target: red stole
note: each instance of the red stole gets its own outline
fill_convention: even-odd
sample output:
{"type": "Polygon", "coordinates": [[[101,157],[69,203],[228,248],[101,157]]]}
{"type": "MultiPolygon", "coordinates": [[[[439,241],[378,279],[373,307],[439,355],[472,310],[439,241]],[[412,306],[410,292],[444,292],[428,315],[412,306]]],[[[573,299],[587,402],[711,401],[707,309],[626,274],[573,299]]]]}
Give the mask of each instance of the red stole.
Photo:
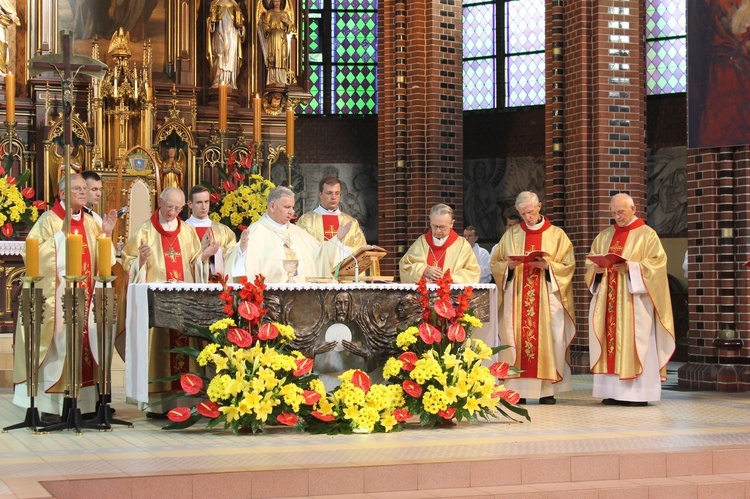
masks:
{"type": "MultiPolygon", "coordinates": [[[[620,273],[616,271],[612,270],[606,272],[606,278],[608,284],[606,302],[606,314],[605,318],[606,336],[607,374],[616,374],[615,367],[617,336],[617,330],[618,288],[620,273]]],[[[614,226],[614,233],[608,251],[610,253],[621,255],[626,241],[630,231],[646,224],[642,219],[637,219],[626,227],[614,226]]]]}
{"type": "Polygon", "coordinates": [[[322,216],[323,231],[324,240],[327,241],[336,236],[339,226],[339,220],[338,215],[330,215],[324,214],[320,216],[322,216]]]}
{"type": "Polygon", "coordinates": [[[194,227],[195,230],[198,236],[199,240],[203,241],[203,239],[208,230],[212,228],[209,226],[205,226],[203,227],[194,227]]]}
{"type": "Polygon", "coordinates": [[[428,232],[425,236],[426,241],[429,247],[429,250],[426,259],[427,265],[437,267],[444,270],[445,256],[447,250],[459,237],[455,231],[451,229],[446,242],[441,246],[436,246],[433,239],[432,232],[428,232]]]}
{"type": "Polygon", "coordinates": [[[178,237],[181,229],[181,220],[177,217],[177,228],[173,231],[168,231],[163,228],[158,218],[158,210],[152,214],[151,220],[153,227],[161,236],[161,242],[163,253],[163,259],[165,266],[167,281],[184,281],[184,270],[180,245],[178,237]]]}
{"type": "MultiPolygon", "coordinates": [[[[520,377],[529,378],[537,378],[538,365],[539,331],[539,301],[541,297],[541,281],[544,277],[544,271],[523,263],[521,267],[522,277],[521,324],[521,341],[519,346],[521,351],[521,360],[519,368],[523,371],[520,377]]],[[[524,253],[542,250],[542,242],[543,232],[552,226],[545,217],[542,226],[538,229],[531,229],[524,223],[519,224],[525,233],[524,246],[524,253]]]]}

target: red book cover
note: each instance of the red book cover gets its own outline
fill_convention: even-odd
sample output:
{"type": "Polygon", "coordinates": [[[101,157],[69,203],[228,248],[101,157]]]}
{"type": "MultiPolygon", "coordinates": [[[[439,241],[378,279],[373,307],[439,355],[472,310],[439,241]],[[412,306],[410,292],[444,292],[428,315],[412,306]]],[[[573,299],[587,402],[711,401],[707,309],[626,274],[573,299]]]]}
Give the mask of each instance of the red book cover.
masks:
{"type": "Polygon", "coordinates": [[[611,253],[601,255],[588,255],[587,258],[589,260],[600,267],[605,268],[611,268],[615,265],[621,263],[625,263],[628,261],[621,256],[611,253]]]}
{"type": "Polygon", "coordinates": [[[523,255],[508,255],[508,259],[514,261],[518,261],[522,263],[528,263],[539,260],[543,260],[545,256],[546,257],[550,256],[547,252],[541,251],[533,251],[523,255]]]}

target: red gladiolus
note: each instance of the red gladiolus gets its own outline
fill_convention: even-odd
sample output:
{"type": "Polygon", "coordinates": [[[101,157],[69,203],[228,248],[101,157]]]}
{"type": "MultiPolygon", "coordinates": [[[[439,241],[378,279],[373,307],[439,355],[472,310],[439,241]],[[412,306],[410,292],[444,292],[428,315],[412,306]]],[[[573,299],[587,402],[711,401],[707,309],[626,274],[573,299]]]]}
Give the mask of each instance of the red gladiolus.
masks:
{"type": "Polygon", "coordinates": [[[178,407],[171,410],[167,413],[167,417],[170,421],[177,422],[182,422],[188,419],[190,416],[191,411],[190,408],[184,407],[178,407]]]}
{"type": "Polygon", "coordinates": [[[270,323],[267,323],[260,326],[258,333],[258,339],[265,341],[274,339],[278,337],[280,333],[279,329],[275,325],[270,323]]]}
{"type": "Polygon", "coordinates": [[[445,319],[452,319],[456,314],[455,310],[449,300],[440,299],[435,301],[434,306],[437,315],[445,319]]]}
{"type": "Polygon", "coordinates": [[[393,414],[395,419],[399,422],[403,422],[407,420],[412,416],[408,409],[404,408],[399,408],[394,410],[393,414]]]}
{"type": "Polygon", "coordinates": [[[448,420],[452,419],[455,415],[456,409],[455,407],[450,407],[445,410],[438,411],[438,415],[442,417],[444,419],[448,420]]]}
{"type": "Polygon", "coordinates": [[[336,419],[334,415],[330,414],[324,414],[318,411],[313,411],[312,410],[311,415],[318,419],[324,422],[331,422],[335,420],[336,419]]]}
{"type": "Polygon", "coordinates": [[[236,188],[235,184],[229,180],[226,180],[222,182],[222,188],[227,192],[231,192],[235,190],[236,188]]]}
{"type": "Polygon", "coordinates": [[[219,407],[217,403],[210,401],[204,401],[196,404],[196,409],[198,413],[205,417],[213,419],[218,418],[220,415],[219,407]]]}
{"type": "Polygon", "coordinates": [[[399,356],[399,359],[403,364],[402,370],[409,372],[413,370],[418,359],[416,353],[412,352],[405,352],[399,356]]]}
{"type": "Polygon", "coordinates": [[[35,195],[35,190],[31,187],[25,187],[21,192],[22,196],[27,199],[32,199],[35,195]]]}
{"type": "Polygon", "coordinates": [[[466,340],[466,332],[463,326],[460,323],[456,322],[451,324],[447,331],[446,335],[451,342],[456,341],[460,343],[466,340]]]}
{"type": "Polygon", "coordinates": [[[259,317],[259,308],[253,303],[246,300],[239,304],[238,311],[239,315],[249,321],[253,321],[259,317]]]}
{"type": "Polygon", "coordinates": [[[227,340],[232,343],[241,348],[246,348],[252,346],[253,340],[252,336],[247,330],[233,327],[228,330],[227,335],[227,340]]]}
{"type": "Polygon", "coordinates": [[[32,206],[34,206],[39,210],[41,211],[46,210],[47,206],[46,202],[42,200],[37,200],[33,202],[32,201],[32,206]]]}
{"type": "Polygon", "coordinates": [[[210,194],[210,201],[212,204],[216,204],[220,202],[221,200],[221,194],[215,192],[210,194]]]}
{"type": "Polygon", "coordinates": [[[235,164],[236,162],[236,157],[233,152],[229,151],[228,150],[227,159],[227,168],[229,172],[235,171],[234,170],[236,166],[235,164]]]}
{"type": "Polygon", "coordinates": [[[365,393],[369,392],[371,386],[371,382],[369,376],[365,373],[357,369],[353,374],[351,380],[353,385],[359,388],[365,393]]]}
{"type": "Polygon", "coordinates": [[[298,416],[292,413],[282,413],[277,416],[277,420],[280,424],[288,426],[292,426],[296,425],[299,419],[298,416]]]}
{"type": "Polygon", "coordinates": [[[302,394],[305,401],[304,402],[305,405],[313,405],[320,400],[321,396],[318,392],[311,390],[304,390],[302,394]]]}
{"type": "Polygon", "coordinates": [[[409,395],[415,398],[419,398],[423,392],[421,385],[413,381],[409,380],[405,380],[402,384],[403,390],[409,395]]]}
{"type": "Polygon", "coordinates": [[[301,359],[296,359],[295,363],[297,367],[293,372],[293,376],[299,377],[308,373],[312,371],[313,365],[313,360],[308,358],[301,359]]]}
{"type": "Polygon", "coordinates": [[[235,316],[234,315],[234,310],[233,306],[228,304],[224,306],[224,313],[229,317],[235,316]]]}
{"type": "Polygon", "coordinates": [[[184,392],[188,394],[193,395],[197,394],[203,387],[203,382],[201,378],[197,375],[188,373],[181,376],[180,381],[181,386],[184,392]]]}
{"type": "Polygon", "coordinates": [[[8,222],[4,224],[0,230],[1,230],[3,235],[8,238],[12,236],[14,231],[13,228],[12,223],[8,222]]]}
{"type": "Polygon", "coordinates": [[[492,375],[500,379],[504,379],[507,375],[509,371],[509,364],[505,362],[496,362],[490,367],[490,371],[492,375]]]}
{"type": "Polygon", "coordinates": [[[439,330],[430,324],[423,322],[418,328],[420,337],[424,343],[429,345],[441,341],[442,336],[439,330]]]}

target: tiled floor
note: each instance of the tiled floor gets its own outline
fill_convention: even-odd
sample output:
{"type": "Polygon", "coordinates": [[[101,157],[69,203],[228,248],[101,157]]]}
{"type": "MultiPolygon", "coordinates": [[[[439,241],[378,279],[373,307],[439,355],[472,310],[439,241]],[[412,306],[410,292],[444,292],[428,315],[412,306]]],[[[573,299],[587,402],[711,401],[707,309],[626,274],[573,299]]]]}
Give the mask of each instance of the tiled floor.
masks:
{"type": "MultiPolygon", "coordinates": [[[[338,494],[359,494],[363,497],[389,497],[386,492],[410,491],[407,496],[497,495],[498,482],[484,479],[503,460],[504,492],[537,495],[544,489],[539,482],[574,482],[580,485],[608,479],[609,486],[644,487],[652,495],[662,487],[675,486],[664,482],[637,483],[633,480],[666,480],[676,476],[701,476],[705,482],[680,482],[679,486],[698,491],[715,473],[738,474],[727,487],[744,488],[743,477],[750,481],[750,395],[665,390],[662,402],[646,407],[605,406],[591,397],[591,376],[579,375],[575,377],[575,390],[559,397],[557,406],[528,405],[532,422],[516,423],[500,420],[427,430],[411,424],[401,433],[341,436],[311,435],[274,427],[264,434],[235,436],[228,432],[203,429],[202,424],[182,432],[162,432],[160,422],[149,420],[133,406],[116,401],[117,417],[133,421],[135,428],[117,427],[111,432],[84,431],[79,437],[72,431],[39,436],[23,429],[0,435],[0,497],[48,497],[52,495],[38,482],[44,482],[60,497],[76,497],[65,481],[89,479],[128,479],[106,481],[115,491],[119,482],[127,489],[119,496],[134,497],[150,487],[148,477],[160,476],[157,484],[179,497],[189,497],[198,487],[177,492],[199,477],[204,484],[215,479],[216,486],[227,486],[247,472],[270,472],[253,474],[252,491],[239,497],[274,495],[262,491],[276,490],[279,495],[320,495],[335,481],[338,494]],[[376,490],[368,489],[368,479],[386,468],[391,477],[398,469],[402,474],[376,490]],[[264,481],[276,480],[284,469],[285,488],[265,488],[264,481]],[[296,473],[304,486],[295,483],[296,473]],[[164,475],[175,475],[168,482],[164,475]]],[[[12,405],[9,389],[0,393],[0,426],[6,426],[21,420],[25,411],[12,405]]]]}

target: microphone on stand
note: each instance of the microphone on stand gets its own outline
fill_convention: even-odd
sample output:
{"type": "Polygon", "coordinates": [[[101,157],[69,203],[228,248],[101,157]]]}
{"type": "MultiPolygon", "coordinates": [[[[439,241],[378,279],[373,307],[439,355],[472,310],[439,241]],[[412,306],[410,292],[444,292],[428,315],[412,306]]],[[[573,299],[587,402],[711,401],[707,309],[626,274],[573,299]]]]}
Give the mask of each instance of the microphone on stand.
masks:
{"type": "Polygon", "coordinates": [[[117,218],[119,218],[123,215],[129,212],[129,207],[127,206],[122,206],[117,212],[117,218]]]}

